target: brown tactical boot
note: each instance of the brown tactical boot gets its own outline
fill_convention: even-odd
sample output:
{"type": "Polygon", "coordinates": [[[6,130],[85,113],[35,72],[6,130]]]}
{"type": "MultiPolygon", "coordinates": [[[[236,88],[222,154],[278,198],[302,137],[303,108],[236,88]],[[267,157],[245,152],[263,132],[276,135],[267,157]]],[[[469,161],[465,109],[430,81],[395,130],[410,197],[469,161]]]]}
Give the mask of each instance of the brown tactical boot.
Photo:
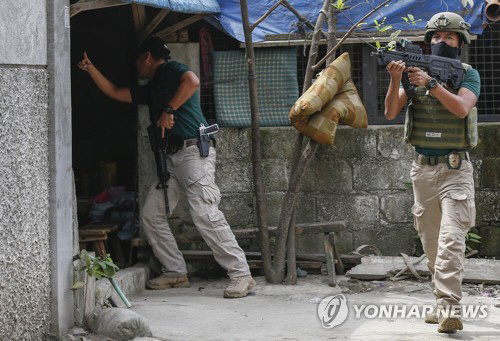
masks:
{"type": "Polygon", "coordinates": [[[463,325],[459,311],[455,311],[452,309],[438,309],[437,314],[439,324],[438,327],[438,333],[454,333],[458,330],[463,330],[463,325]]]}
{"type": "Polygon", "coordinates": [[[256,283],[250,274],[246,276],[238,277],[231,278],[229,284],[226,288],[224,292],[224,298],[238,298],[245,297],[252,288],[256,286],[256,283]]]}
{"type": "Polygon", "coordinates": [[[427,314],[426,313],[425,319],[425,323],[433,324],[437,324],[439,323],[437,313],[437,307],[435,307],[433,311],[427,314]]]}
{"type": "Polygon", "coordinates": [[[186,275],[179,277],[170,277],[165,274],[161,274],[161,275],[153,279],[149,280],[146,284],[147,288],[157,290],[165,289],[170,288],[189,288],[190,284],[186,275]]]}

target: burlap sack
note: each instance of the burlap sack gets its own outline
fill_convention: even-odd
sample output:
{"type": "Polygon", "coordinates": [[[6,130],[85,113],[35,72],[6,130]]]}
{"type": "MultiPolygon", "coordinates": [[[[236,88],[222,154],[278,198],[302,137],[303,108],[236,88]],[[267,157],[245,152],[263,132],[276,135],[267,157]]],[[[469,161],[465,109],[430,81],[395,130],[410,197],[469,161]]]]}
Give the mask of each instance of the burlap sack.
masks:
{"type": "Polygon", "coordinates": [[[339,121],[355,128],[367,128],[367,114],[354,84],[350,78],[345,84],[341,91],[330,101],[322,108],[320,112],[310,116],[301,122],[297,121],[293,123],[296,129],[309,138],[321,144],[333,144],[336,131],[339,121]]]}
{"type": "Polygon", "coordinates": [[[346,51],[324,69],[313,84],[309,88],[296,102],[290,111],[289,118],[292,123],[299,121],[303,121],[307,117],[320,110],[327,102],[331,100],[344,85],[347,80],[351,78],[351,68],[349,55],[346,51]]]}
{"type": "Polygon", "coordinates": [[[320,112],[310,116],[301,122],[297,121],[293,123],[296,129],[304,135],[313,140],[321,144],[333,144],[338,123],[340,116],[337,111],[328,112],[324,111],[320,112]]]}
{"type": "Polygon", "coordinates": [[[345,84],[341,91],[335,96],[333,100],[323,107],[322,110],[335,110],[339,112],[340,118],[340,122],[354,128],[366,128],[368,125],[367,114],[353,81],[350,78],[345,84]]]}

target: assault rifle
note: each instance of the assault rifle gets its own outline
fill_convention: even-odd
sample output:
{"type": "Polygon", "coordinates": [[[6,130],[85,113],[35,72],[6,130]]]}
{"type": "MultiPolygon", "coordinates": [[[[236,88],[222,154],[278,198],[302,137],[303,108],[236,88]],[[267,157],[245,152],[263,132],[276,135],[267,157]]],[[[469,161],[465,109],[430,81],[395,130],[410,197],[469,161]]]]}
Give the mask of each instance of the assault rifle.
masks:
{"type": "MultiPolygon", "coordinates": [[[[410,41],[403,39],[399,42],[396,42],[396,50],[390,50],[386,47],[377,49],[377,52],[372,52],[371,55],[376,56],[378,65],[385,66],[392,61],[403,61],[407,67],[410,66],[417,67],[425,71],[432,77],[442,83],[446,83],[454,89],[459,89],[463,80],[464,74],[464,69],[460,60],[432,55],[424,55],[420,47],[411,43],[410,41]]],[[[411,85],[407,73],[403,71],[402,84],[409,98],[413,97],[415,90],[415,86],[411,85]]]]}
{"type": "Polygon", "coordinates": [[[168,187],[167,182],[170,177],[170,175],[167,169],[167,153],[168,143],[167,134],[162,139],[161,134],[161,128],[156,125],[157,119],[147,128],[150,141],[151,148],[155,156],[155,159],[157,171],[157,175],[159,179],[159,182],[155,189],[163,189],[164,196],[167,216],[170,214],[167,191],[168,187]]]}

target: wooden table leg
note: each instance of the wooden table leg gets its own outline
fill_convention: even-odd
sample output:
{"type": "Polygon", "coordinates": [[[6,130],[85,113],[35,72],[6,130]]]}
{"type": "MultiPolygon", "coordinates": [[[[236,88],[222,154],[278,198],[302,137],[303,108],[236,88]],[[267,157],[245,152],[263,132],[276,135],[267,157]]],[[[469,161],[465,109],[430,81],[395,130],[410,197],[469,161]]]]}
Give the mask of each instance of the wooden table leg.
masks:
{"type": "Polygon", "coordinates": [[[336,261],[335,265],[337,273],[341,275],[344,275],[344,268],[343,263],[340,257],[340,255],[336,247],[335,240],[335,232],[331,232],[330,234],[329,232],[329,241],[333,249],[333,254],[336,261]]]}
{"type": "Polygon", "coordinates": [[[329,236],[330,235],[326,234],[324,236],[325,254],[328,276],[328,284],[331,286],[336,286],[335,262],[335,261],[332,244],[330,242],[329,236]]]}
{"type": "Polygon", "coordinates": [[[95,241],[96,252],[98,256],[100,256],[104,258],[106,257],[106,252],[105,245],[103,240],[97,240],[99,241],[95,241]]]}

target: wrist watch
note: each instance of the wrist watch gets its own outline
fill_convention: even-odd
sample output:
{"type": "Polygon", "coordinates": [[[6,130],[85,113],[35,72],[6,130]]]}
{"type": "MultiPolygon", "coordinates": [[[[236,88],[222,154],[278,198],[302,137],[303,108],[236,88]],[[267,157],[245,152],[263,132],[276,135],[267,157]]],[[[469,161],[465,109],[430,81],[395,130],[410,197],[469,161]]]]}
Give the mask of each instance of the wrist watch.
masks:
{"type": "Polygon", "coordinates": [[[167,114],[172,114],[174,113],[174,109],[169,105],[166,105],[166,106],[163,111],[164,112],[167,114]]]}
{"type": "Polygon", "coordinates": [[[435,78],[431,78],[428,82],[425,87],[426,87],[426,89],[430,91],[430,90],[434,89],[437,85],[438,84],[436,79],[435,78]]]}

